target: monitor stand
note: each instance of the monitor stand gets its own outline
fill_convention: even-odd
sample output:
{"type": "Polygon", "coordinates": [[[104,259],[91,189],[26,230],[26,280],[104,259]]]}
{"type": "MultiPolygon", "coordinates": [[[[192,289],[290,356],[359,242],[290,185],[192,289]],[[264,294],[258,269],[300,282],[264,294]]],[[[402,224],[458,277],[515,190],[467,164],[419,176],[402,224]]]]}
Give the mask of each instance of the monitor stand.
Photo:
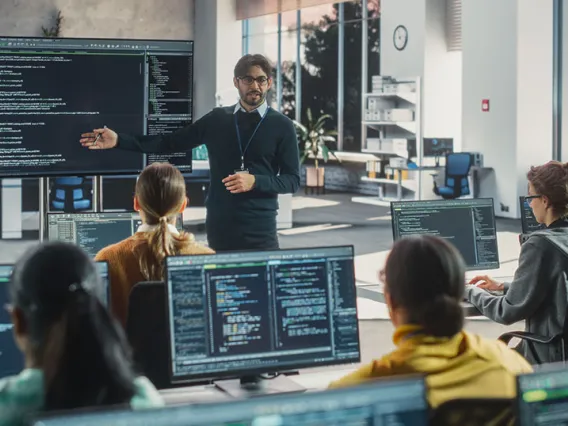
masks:
{"type": "Polygon", "coordinates": [[[435,156],[435,167],[439,167],[440,165],[440,156],[435,156]]]}
{"type": "Polygon", "coordinates": [[[215,386],[226,393],[237,398],[245,398],[253,396],[268,395],[266,394],[305,392],[306,389],[284,375],[281,374],[272,378],[263,378],[259,376],[244,376],[239,379],[221,380],[214,382],[215,386]]]}

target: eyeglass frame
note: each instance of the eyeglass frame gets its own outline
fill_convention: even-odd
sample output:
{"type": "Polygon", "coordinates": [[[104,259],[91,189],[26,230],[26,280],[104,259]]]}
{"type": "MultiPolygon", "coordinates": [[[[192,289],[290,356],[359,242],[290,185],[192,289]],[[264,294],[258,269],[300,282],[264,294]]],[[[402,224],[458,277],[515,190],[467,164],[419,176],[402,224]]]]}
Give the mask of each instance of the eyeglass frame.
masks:
{"type": "Polygon", "coordinates": [[[534,199],[542,198],[542,195],[526,195],[524,198],[526,202],[530,204],[534,199]]]}
{"type": "Polygon", "coordinates": [[[266,76],[253,77],[248,75],[244,75],[246,76],[240,76],[236,78],[241,81],[248,86],[250,86],[255,82],[261,87],[267,85],[271,78],[266,76]],[[250,79],[251,81],[249,82],[245,81],[245,79],[250,79]],[[266,79],[262,81],[258,81],[262,79],[266,79]]]}

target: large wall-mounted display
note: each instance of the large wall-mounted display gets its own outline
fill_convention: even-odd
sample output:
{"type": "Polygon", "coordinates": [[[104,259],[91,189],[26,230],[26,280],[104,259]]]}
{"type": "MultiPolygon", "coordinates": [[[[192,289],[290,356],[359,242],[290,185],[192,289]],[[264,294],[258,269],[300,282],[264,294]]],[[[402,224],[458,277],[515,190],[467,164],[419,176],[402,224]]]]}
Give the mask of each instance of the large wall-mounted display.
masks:
{"type": "Polygon", "coordinates": [[[81,133],[106,126],[118,132],[151,135],[169,133],[192,122],[193,104],[193,41],[159,41],[137,40],[21,38],[0,38],[0,177],[13,176],[36,176],[134,174],[139,172],[149,163],[157,161],[170,161],[186,174],[192,171],[192,152],[148,155],[117,150],[87,150],[78,143],[81,133]]]}

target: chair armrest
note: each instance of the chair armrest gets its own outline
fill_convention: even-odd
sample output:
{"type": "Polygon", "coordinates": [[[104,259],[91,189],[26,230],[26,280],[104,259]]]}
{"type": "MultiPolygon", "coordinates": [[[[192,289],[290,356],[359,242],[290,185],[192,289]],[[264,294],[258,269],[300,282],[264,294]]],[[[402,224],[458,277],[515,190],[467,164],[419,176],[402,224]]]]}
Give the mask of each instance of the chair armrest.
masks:
{"type": "Polygon", "coordinates": [[[536,343],[545,344],[549,344],[553,342],[561,336],[557,336],[549,337],[543,336],[532,333],[521,331],[514,331],[512,332],[508,332],[501,335],[497,340],[503,341],[505,343],[509,343],[512,338],[517,338],[531,342],[536,343]]]}

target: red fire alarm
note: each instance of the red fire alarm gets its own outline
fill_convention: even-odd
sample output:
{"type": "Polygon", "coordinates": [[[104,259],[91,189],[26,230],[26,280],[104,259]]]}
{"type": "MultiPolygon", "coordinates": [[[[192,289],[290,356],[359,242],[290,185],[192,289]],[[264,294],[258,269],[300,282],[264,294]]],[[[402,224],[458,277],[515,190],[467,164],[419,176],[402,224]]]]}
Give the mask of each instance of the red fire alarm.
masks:
{"type": "Polygon", "coordinates": [[[483,99],[482,102],[482,112],[489,112],[490,108],[490,106],[489,99],[483,99]]]}

